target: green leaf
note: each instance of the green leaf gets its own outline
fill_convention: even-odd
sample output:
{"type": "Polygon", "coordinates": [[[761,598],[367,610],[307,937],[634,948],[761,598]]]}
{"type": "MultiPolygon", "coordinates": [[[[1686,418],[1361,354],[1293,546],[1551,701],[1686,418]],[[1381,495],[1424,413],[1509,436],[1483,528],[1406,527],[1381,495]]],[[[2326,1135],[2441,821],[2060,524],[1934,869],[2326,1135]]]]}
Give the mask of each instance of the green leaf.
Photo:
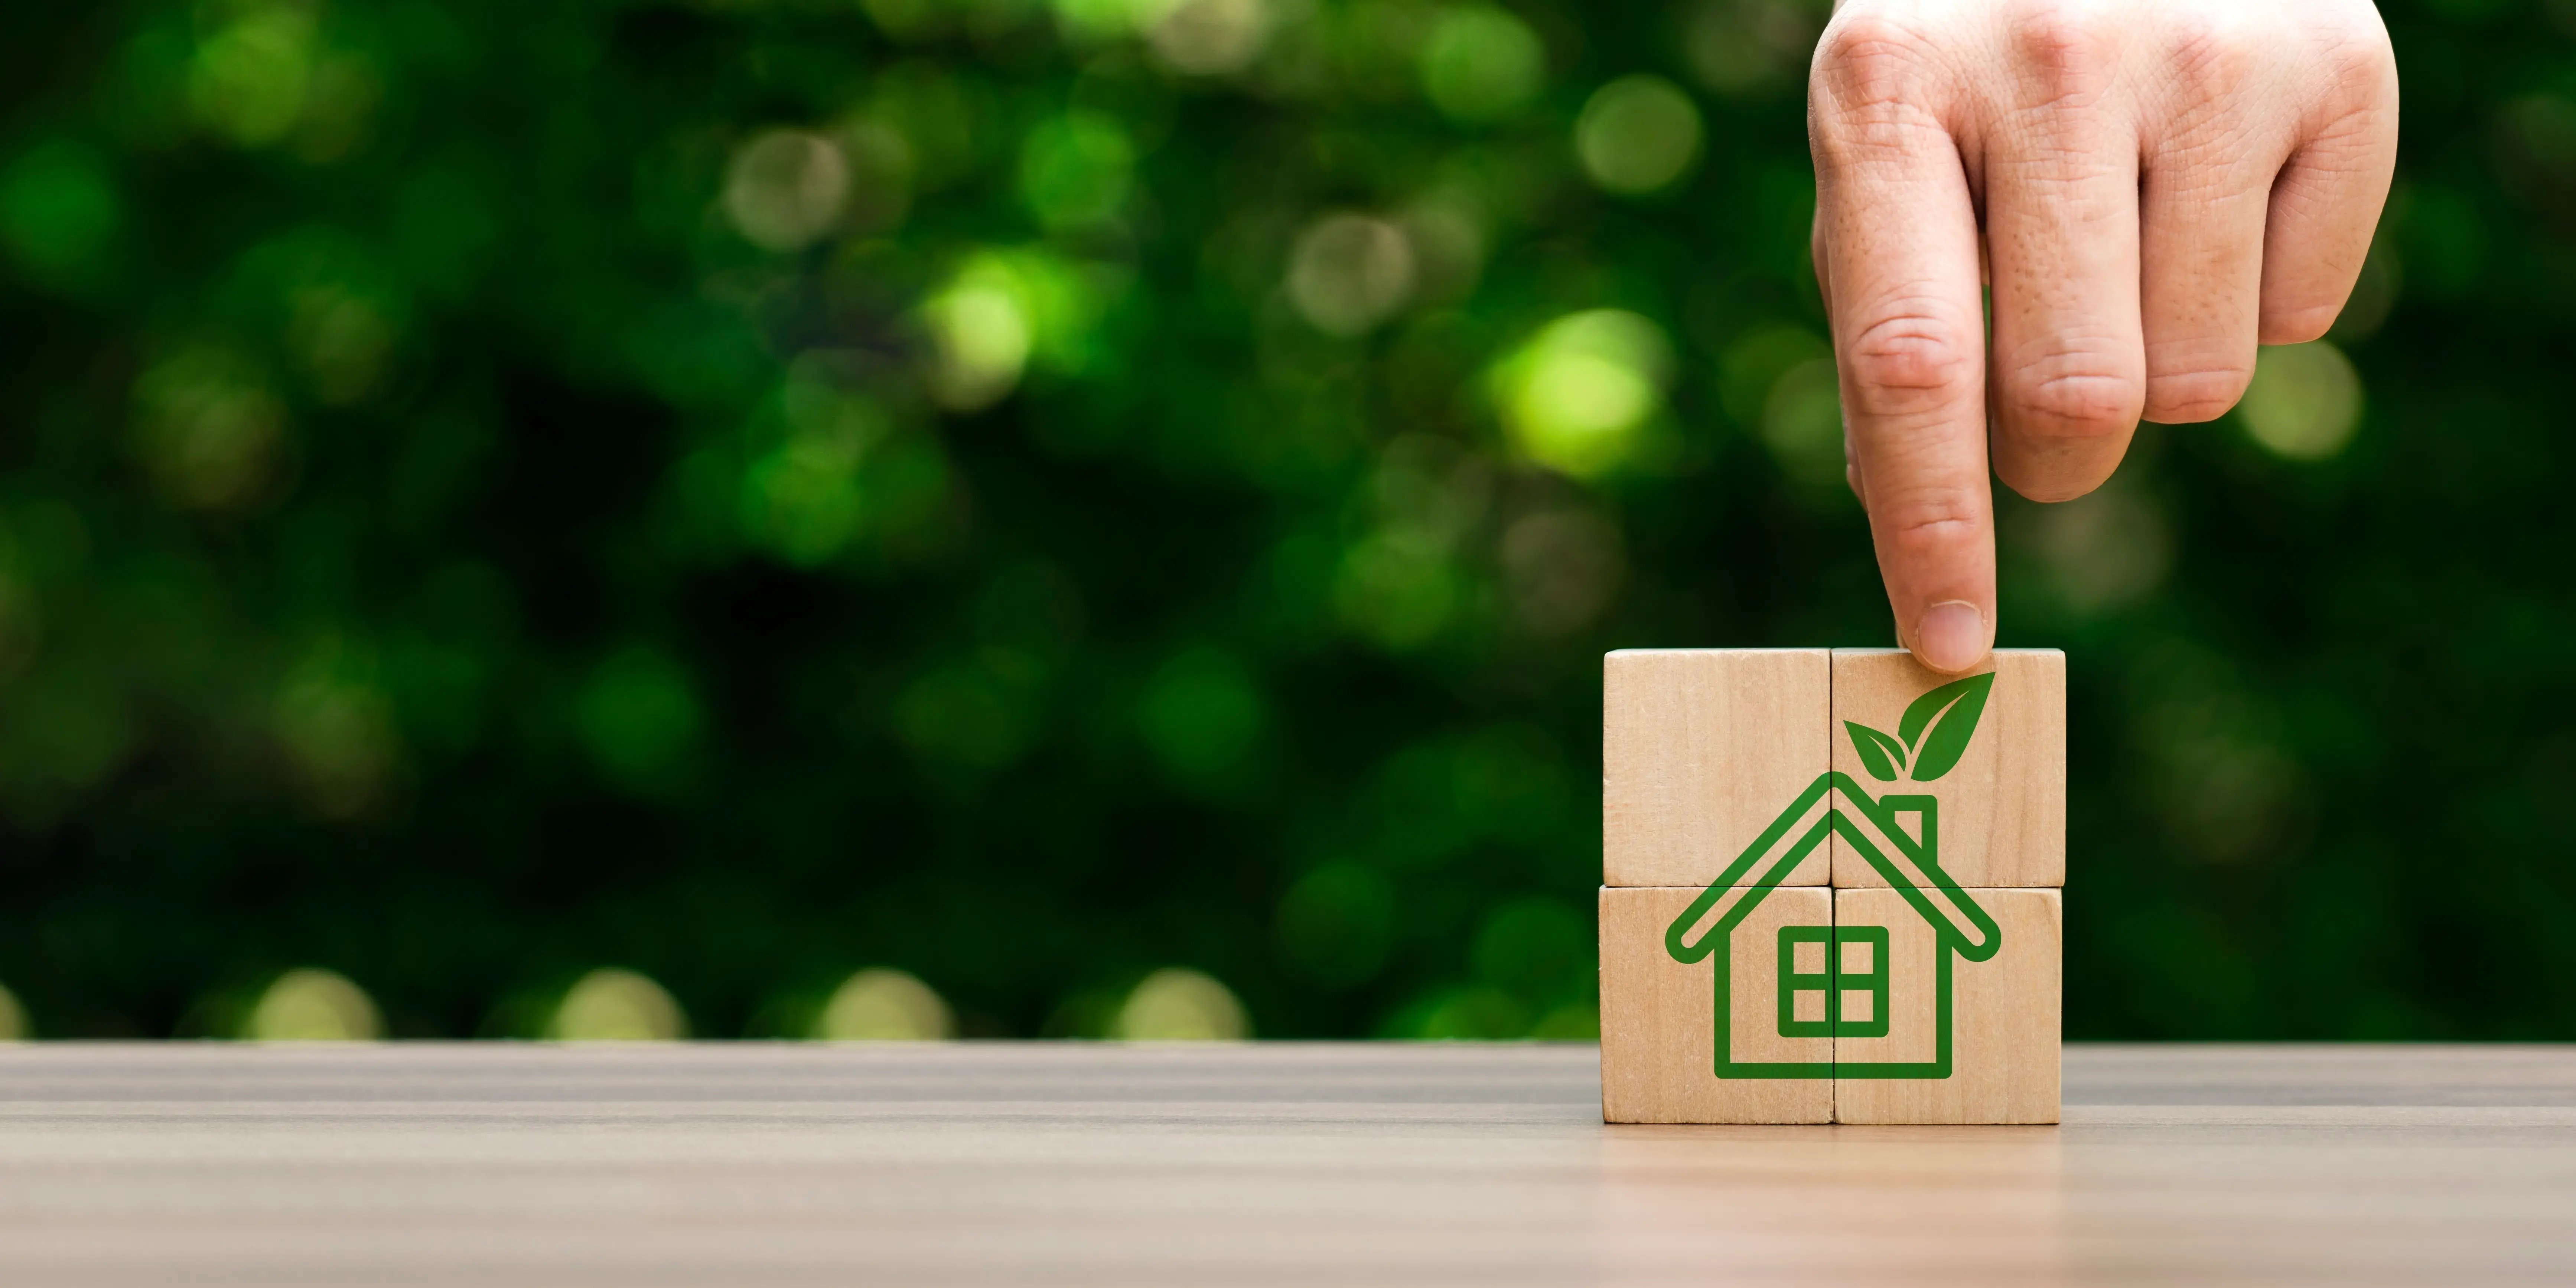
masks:
{"type": "Polygon", "coordinates": [[[1933,781],[1948,773],[1962,757],[1982,715],[1995,673],[1989,672],[1939,686],[1916,699],[1903,714],[1898,731],[1914,754],[1912,778],[1916,781],[1933,781]]]}
{"type": "Polygon", "coordinates": [[[1895,781],[1907,758],[1906,749],[1893,738],[1883,732],[1846,720],[1846,726],[1859,758],[1875,779],[1882,781],[1895,781]]]}

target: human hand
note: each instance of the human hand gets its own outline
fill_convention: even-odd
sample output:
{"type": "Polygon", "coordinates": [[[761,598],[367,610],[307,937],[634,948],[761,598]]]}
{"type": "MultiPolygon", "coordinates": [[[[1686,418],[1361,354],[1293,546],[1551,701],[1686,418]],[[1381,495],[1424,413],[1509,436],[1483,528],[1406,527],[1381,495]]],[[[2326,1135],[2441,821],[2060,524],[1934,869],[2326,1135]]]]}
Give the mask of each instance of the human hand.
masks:
{"type": "Polygon", "coordinates": [[[2317,339],[2337,316],[2362,266],[2393,173],[2399,103],[2393,52],[2370,0],[1843,0],[1821,38],[1811,73],[1809,117],[1819,194],[1813,251],[1840,367],[1851,484],[1863,502],[1902,642],[1934,670],[1965,671],[1990,651],[1997,616],[1989,471],[2032,500],[2067,500],[2095,489],[2116,469],[2138,421],[2201,422],[2224,414],[2248,386],[2258,346],[2317,339]],[[1980,282],[1991,284],[1991,342],[1981,313],[1980,282]]]}

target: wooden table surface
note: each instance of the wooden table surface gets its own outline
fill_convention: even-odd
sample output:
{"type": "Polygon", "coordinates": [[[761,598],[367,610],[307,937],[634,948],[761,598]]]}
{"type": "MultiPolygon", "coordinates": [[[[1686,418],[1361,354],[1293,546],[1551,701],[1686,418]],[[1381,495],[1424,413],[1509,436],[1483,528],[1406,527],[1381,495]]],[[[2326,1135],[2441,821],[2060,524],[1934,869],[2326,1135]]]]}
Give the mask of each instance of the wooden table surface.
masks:
{"type": "Polygon", "coordinates": [[[1598,1121],[1596,1055],[1590,1046],[1275,1045],[1141,1048],[1084,1045],[260,1048],[177,1044],[0,1048],[0,1274],[11,1284],[929,1284],[2214,1283],[2576,1283],[2576,1047],[2074,1046],[2066,1052],[2066,1124],[2061,1128],[1605,1127],[1598,1121]]]}

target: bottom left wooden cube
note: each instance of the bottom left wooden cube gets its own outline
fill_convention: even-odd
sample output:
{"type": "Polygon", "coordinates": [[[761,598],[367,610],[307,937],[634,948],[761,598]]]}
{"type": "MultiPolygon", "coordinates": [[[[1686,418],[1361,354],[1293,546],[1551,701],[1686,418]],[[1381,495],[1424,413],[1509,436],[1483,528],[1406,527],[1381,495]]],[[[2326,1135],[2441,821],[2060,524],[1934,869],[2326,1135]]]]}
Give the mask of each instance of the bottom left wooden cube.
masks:
{"type": "Polygon", "coordinates": [[[1823,1123],[1833,1121],[1833,1036],[1827,1012],[1833,909],[1832,890],[1819,886],[1721,889],[1679,935],[1686,955],[1707,948],[1698,960],[1679,961],[1668,945],[1668,930],[1708,892],[1698,888],[1605,887],[1600,890],[1600,974],[1603,1117],[1611,1123],[1823,1123]]]}

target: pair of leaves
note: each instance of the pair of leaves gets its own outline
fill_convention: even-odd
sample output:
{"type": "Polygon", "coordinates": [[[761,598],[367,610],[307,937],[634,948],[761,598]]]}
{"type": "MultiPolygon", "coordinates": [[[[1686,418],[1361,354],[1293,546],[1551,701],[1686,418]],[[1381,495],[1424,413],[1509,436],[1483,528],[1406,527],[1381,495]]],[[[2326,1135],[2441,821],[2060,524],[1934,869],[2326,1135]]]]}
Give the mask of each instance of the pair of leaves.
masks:
{"type": "Polygon", "coordinates": [[[1959,763],[1981,718],[1995,675],[1991,671],[1936,687],[1915,700],[1902,715],[1897,737],[1848,720],[1845,724],[1861,762],[1877,781],[1894,781],[1911,761],[1913,781],[1929,782],[1942,777],[1959,763]]]}

